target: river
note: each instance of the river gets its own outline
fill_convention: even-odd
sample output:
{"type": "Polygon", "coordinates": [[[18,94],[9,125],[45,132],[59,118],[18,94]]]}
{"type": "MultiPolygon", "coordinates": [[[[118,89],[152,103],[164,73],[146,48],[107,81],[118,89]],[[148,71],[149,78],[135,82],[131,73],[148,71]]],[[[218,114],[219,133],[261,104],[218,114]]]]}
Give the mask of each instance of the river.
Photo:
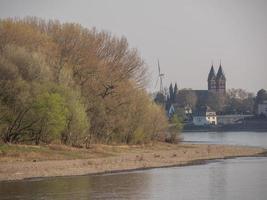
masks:
{"type": "MultiPolygon", "coordinates": [[[[156,169],[133,172],[101,175],[46,178],[18,181],[6,182],[0,182],[0,199],[21,199],[19,200],[28,199],[63,200],[82,199],[123,199],[166,200],[170,199],[193,200],[223,200],[227,199],[240,200],[267,200],[267,158],[263,157],[258,158],[240,158],[225,160],[221,160],[203,165],[156,169]]],[[[222,132],[220,133],[184,133],[183,137],[186,142],[228,144],[240,145],[259,146],[267,148],[267,132],[222,132]]]]}

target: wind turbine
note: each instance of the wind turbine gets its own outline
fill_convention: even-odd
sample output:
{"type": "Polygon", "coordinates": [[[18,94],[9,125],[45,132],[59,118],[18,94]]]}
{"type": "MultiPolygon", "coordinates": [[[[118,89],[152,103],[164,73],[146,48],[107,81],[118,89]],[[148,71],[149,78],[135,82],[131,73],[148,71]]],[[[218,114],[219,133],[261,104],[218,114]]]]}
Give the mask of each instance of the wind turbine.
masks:
{"type": "Polygon", "coordinates": [[[160,81],[160,93],[164,94],[162,93],[164,93],[163,83],[163,79],[164,75],[165,74],[161,73],[159,61],[159,59],[157,64],[158,66],[158,76],[155,88],[157,85],[158,81],[160,81]]]}

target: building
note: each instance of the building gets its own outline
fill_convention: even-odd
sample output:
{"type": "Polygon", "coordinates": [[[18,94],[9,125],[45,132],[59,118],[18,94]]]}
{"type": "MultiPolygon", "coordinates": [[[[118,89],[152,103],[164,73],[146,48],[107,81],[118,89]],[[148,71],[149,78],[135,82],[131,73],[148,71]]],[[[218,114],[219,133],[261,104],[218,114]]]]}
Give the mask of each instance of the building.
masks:
{"type": "Polygon", "coordinates": [[[193,118],[193,124],[197,126],[213,125],[217,125],[217,119],[216,112],[212,110],[212,109],[207,106],[205,106],[199,110],[198,111],[194,113],[193,118]]]}
{"type": "Polygon", "coordinates": [[[226,89],[226,78],[222,68],[221,63],[220,65],[217,74],[215,74],[214,68],[212,64],[208,77],[208,91],[219,93],[225,93],[226,89]]]}
{"type": "Polygon", "coordinates": [[[188,106],[188,105],[183,108],[180,108],[176,106],[173,103],[168,110],[167,114],[169,118],[173,117],[175,113],[179,112],[185,116],[186,119],[191,118],[192,112],[192,110],[190,106],[188,106]],[[182,113],[181,112],[182,111],[182,113]]]}
{"type": "MultiPolygon", "coordinates": [[[[187,89],[179,91],[178,95],[179,99],[177,98],[173,100],[170,100],[173,98],[169,98],[170,101],[166,109],[168,116],[173,116],[174,113],[179,111],[182,109],[184,110],[184,114],[186,118],[192,120],[192,111],[193,113],[195,107],[199,108],[207,105],[211,105],[211,102],[215,101],[218,105],[219,102],[223,107],[226,94],[226,78],[222,67],[220,63],[217,73],[215,71],[213,65],[212,65],[208,75],[208,85],[207,89],[203,90],[195,90],[187,89]]],[[[202,121],[198,123],[203,124],[210,124],[210,122],[216,125],[217,121],[211,119],[209,123],[209,118],[207,123],[204,117],[202,121]]],[[[199,120],[202,117],[204,116],[199,116],[199,120]]],[[[171,95],[172,97],[171,93],[170,91],[170,97],[171,95]]],[[[172,88],[172,85],[169,87],[172,88]]],[[[216,119],[216,115],[215,113],[215,117],[216,119]]]]}
{"type": "Polygon", "coordinates": [[[239,124],[243,123],[244,119],[249,117],[253,117],[253,115],[240,115],[237,114],[233,115],[217,115],[217,124],[220,125],[238,124],[239,124]]]}
{"type": "Polygon", "coordinates": [[[263,102],[259,104],[258,103],[258,107],[257,114],[259,115],[263,115],[267,117],[267,101],[265,101],[263,102]]]}
{"type": "Polygon", "coordinates": [[[212,64],[208,77],[208,89],[209,91],[216,92],[216,86],[217,88],[216,81],[216,77],[213,65],[212,64]]]}
{"type": "Polygon", "coordinates": [[[187,105],[184,107],[185,115],[191,115],[192,113],[192,107],[191,109],[190,105],[187,105]]]}
{"type": "Polygon", "coordinates": [[[213,66],[214,65],[212,65],[208,75],[207,83],[208,81],[208,86],[207,90],[189,90],[189,92],[195,92],[198,98],[202,99],[207,97],[210,94],[220,94],[224,95],[226,92],[226,77],[223,70],[221,63],[217,72],[216,74],[213,66]]]}
{"type": "Polygon", "coordinates": [[[221,64],[220,64],[217,72],[216,74],[213,65],[211,67],[210,71],[208,75],[208,89],[206,90],[192,90],[196,95],[197,99],[199,104],[203,106],[208,104],[209,101],[214,98],[219,99],[224,99],[226,92],[226,77],[223,71],[221,64]]]}

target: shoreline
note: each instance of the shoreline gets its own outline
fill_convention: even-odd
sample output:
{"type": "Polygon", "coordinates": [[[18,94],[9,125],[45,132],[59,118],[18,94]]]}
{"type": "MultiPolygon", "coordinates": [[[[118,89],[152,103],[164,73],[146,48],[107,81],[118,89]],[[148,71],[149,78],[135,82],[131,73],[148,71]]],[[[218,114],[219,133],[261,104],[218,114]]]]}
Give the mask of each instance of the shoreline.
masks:
{"type": "Polygon", "coordinates": [[[164,168],[188,166],[195,165],[206,164],[215,160],[230,159],[241,157],[267,157],[267,150],[263,148],[226,145],[208,144],[190,144],[168,145],[163,146],[158,144],[152,147],[130,147],[124,152],[120,152],[115,155],[101,158],[67,160],[22,161],[0,162],[0,181],[11,181],[35,179],[46,178],[75,176],[92,175],[96,175],[112,173],[128,172],[153,169],[156,168],[164,168]]]}
{"type": "Polygon", "coordinates": [[[267,150],[264,152],[259,154],[251,155],[245,156],[247,155],[241,156],[230,156],[222,158],[218,158],[204,159],[194,160],[187,163],[181,164],[168,165],[164,166],[146,167],[142,168],[126,169],[116,170],[100,172],[84,174],[77,175],[73,175],[53,176],[48,176],[42,177],[44,176],[36,177],[32,177],[20,179],[8,180],[0,180],[0,182],[4,182],[21,181],[33,180],[42,179],[48,179],[65,177],[65,178],[77,176],[92,176],[121,173],[129,173],[139,171],[143,171],[155,169],[160,169],[178,167],[182,167],[198,165],[203,165],[208,164],[212,162],[218,162],[222,160],[225,160],[239,158],[248,158],[263,157],[267,157],[267,150]]]}
{"type": "Polygon", "coordinates": [[[183,133],[192,132],[252,132],[250,131],[255,132],[266,132],[267,130],[267,129],[225,129],[211,128],[208,128],[204,129],[183,129],[182,133],[183,131],[183,133]]]}
{"type": "Polygon", "coordinates": [[[183,132],[214,132],[212,131],[221,132],[241,132],[239,131],[245,132],[249,131],[262,132],[266,132],[267,130],[267,118],[263,119],[248,119],[243,122],[244,123],[238,124],[230,124],[211,126],[198,126],[190,124],[186,124],[184,127],[183,132]]]}

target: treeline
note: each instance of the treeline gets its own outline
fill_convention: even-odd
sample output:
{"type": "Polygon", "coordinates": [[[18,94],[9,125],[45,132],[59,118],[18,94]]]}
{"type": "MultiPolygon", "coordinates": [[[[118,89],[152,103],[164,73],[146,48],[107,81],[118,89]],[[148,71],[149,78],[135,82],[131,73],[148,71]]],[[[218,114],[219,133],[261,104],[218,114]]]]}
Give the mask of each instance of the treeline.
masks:
{"type": "Polygon", "coordinates": [[[65,144],[76,146],[88,145],[92,143],[124,143],[131,144],[142,143],[154,140],[164,140],[167,126],[167,120],[163,109],[151,100],[144,89],[146,78],[146,65],[135,49],[130,48],[125,38],[117,38],[106,32],[99,32],[94,29],[87,29],[78,24],[68,23],[61,24],[57,21],[46,21],[35,18],[27,18],[25,19],[5,19],[0,21],[0,132],[1,140],[6,143],[32,143],[36,144],[60,141],[65,144]]]}

